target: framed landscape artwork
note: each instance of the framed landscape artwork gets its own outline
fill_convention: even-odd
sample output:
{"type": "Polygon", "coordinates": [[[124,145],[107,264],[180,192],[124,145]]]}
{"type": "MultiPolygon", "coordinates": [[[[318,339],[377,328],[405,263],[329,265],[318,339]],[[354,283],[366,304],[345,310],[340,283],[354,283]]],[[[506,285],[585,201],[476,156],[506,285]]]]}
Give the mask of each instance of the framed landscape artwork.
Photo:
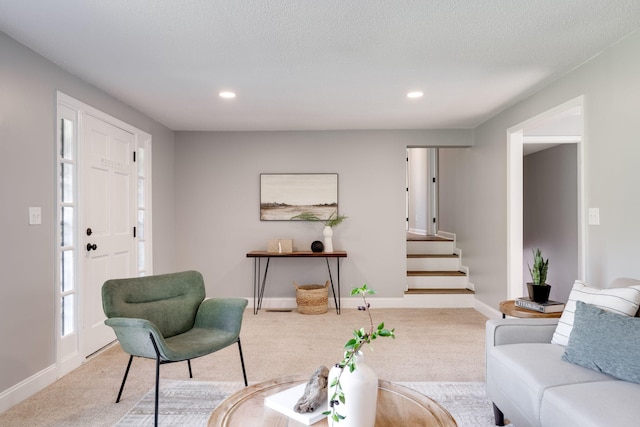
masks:
{"type": "Polygon", "coordinates": [[[310,213],[322,220],[327,219],[333,214],[337,215],[338,207],[338,173],[322,173],[320,174],[260,174],[260,219],[264,221],[274,221],[290,220],[295,216],[302,213],[310,213]]]}

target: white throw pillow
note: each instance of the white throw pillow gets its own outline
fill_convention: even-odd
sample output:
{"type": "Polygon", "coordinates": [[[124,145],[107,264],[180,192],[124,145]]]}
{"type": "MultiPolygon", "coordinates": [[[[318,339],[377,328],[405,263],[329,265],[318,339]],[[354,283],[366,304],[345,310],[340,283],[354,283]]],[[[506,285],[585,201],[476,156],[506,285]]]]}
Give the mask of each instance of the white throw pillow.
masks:
{"type": "Polygon", "coordinates": [[[638,310],[640,303],[640,286],[632,286],[621,288],[603,289],[593,288],[581,281],[576,280],[574,284],[565,307],[552,338],[552,343],[567,346],[570,334],[573,327],[574,319],[574,314],[576,310],[576,301],[581,301],[588,304],[594,305],[604,310],[628,316],[634,316],[638,310]]]}

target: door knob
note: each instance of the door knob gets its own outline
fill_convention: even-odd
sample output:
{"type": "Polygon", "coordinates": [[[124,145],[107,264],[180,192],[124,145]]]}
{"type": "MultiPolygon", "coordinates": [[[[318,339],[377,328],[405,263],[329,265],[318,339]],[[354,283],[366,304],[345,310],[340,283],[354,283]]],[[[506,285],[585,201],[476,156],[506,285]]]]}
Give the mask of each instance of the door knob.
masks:
{"type": "Polygon", "coordinates": [[[87,249],[87,251],[96,250],[97,250],[97,246],[96,244],[92,244],[88,243],[86,247],[87,249]]]}

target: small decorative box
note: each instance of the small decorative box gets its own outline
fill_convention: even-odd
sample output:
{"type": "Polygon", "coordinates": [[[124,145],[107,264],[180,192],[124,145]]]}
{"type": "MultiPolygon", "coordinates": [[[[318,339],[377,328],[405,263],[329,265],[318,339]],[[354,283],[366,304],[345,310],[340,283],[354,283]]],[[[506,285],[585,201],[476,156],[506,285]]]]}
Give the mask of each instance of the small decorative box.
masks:
{"type": "Polygon", "coordinates": [[[293,243],[292,239],[269,239],[268,242],[267,252],[276,253],[289,253],[293,252],[293,243]]]}

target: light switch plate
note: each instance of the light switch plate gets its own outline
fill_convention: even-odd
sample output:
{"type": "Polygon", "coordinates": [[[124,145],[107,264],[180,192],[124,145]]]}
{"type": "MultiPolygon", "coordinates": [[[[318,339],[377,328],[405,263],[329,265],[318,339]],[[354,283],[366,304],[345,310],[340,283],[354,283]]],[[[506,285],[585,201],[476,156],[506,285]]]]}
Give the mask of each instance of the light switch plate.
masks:
{"type": "Polygon", "coordinates": [[[599,208],[589,208],[588,215],[588,219],[589,225],[600,225],[599,208]]]}
{"type": "Polygon", "coordinates": [[[29,225],[40,225],[42,220],[41,217],[41,207],[29,207],[29,225]]]}

